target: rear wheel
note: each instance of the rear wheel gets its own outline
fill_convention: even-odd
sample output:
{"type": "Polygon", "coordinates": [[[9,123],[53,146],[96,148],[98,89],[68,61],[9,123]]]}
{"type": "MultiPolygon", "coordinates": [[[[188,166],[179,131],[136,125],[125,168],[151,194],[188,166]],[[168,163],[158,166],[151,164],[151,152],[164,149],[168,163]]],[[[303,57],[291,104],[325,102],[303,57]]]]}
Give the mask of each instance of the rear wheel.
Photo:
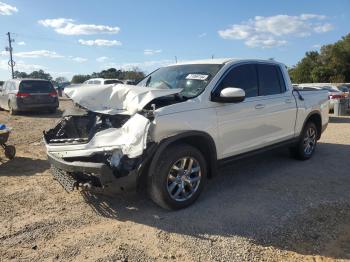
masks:
{"type": "Polygon", "coordinates": [[[152,200],[161,207],[174,210],[184,208],[192,204],[199,196],[206,183],[207,175],[207,168],[205,160],[201,152],[197,149],[189,145],[182,144],[168,148],[160,157],[153,174],[150,174],[149,181],[149,193],[152,200]]]}
{"type": "Polygon", "coordinates": [[[292,147],[290,150],[294,157],[301,160],[306,160],[311,158],[314,153],[317,144],[318,132],[316,125],[312,122],[308,122],[304,128],[299,138],[299,140],[296,146],[292,147]]]}

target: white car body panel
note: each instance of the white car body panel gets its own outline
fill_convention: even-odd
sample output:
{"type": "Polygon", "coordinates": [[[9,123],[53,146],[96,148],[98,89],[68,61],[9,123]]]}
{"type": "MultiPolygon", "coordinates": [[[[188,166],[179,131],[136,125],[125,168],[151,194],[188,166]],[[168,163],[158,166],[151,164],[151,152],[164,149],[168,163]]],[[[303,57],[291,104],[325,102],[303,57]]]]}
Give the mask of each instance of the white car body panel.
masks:
{"type": "Polygon", "coordinates": [[[119,84],[115,85],[111,84],[112,85],[87,85],[83,87],[73,87],[68,89],[65,93],[69,97],[76,103],[91,111],[104,114],[126,114],[133,115],[142,110],[145,105],[146,105],[155,98],[179,93],[183,89],[161,89],[142,87],[138,87],[130,85],[119,84]]]}
{"type": "Polygon", "coordinates": [[[60,157],[70,157],[87,156],[97,152],[107,152],[120,149],[122,153],[130,158],[134,158],[142,154],[144,149],[146,148],[148,130],[150,126],[150,121],[142,115],[135,114],[120,128],[112,128],[101,131],[95,134],[95,136],[86,144],[64,145],[47,145],[47,150],[54,155],[60,157]]]}

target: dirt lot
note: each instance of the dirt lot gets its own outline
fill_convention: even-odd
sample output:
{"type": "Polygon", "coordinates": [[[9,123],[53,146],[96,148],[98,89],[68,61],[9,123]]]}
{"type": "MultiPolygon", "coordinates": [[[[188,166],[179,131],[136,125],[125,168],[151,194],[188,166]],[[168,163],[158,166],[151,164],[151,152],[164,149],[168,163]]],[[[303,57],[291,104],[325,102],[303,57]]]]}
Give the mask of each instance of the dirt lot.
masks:
{"type": "MultiPolygon", "coordinates": [[[[132,193],[114,196],[101,196],[78,192],[69,194],[51,177],[44,148],[40,141],[42,131],[53,125],[61,115],[31,114],[9,117],[7,112],[0,111],[0,121],[14,128],[10,142],[17,146],[17,157],[11,161],[5,160],[1,151],[0,174],[0,261],[16,260],[27,261],[68,261],[72,260],[107,261],[259,261],[302,260],[311,261],[346,260],[350,258],[350,118],[333,118],[318,146],[316,154],[311,161],[301,162],[289,158],[287,150],[279,150],[242,161],[222,170],[219,176],[212,180],[198,201],[192,207],[176,212],[163,211],[143,196],[132,193]]],[[[61,101],[61,110],[70,106],[70,101],[61,101]]]]}

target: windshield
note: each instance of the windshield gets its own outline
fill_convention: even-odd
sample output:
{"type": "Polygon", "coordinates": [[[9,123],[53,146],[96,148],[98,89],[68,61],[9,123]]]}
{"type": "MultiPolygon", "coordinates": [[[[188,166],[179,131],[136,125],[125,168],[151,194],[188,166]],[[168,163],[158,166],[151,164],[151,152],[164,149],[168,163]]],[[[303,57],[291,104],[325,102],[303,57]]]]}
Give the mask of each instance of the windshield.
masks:
{"type": "Polygon", "coordinates": [[[48,81],[43,81],[29,80],[25,80],[20,83],[19,90],[20,92],[33,93],[49,93],[53,91],[54,89],[52,84],[48,81]]]}
{"type": "Polygon", "coordinates": [[[174,89],[178,88],[183,89],[180,94],[183,96],[188,98],[198,96],[205,88],[211,80],[216,74],[222,66],[221,64],[192,64],[190,65],[178,65],[160,68],[152,73],[140,82],[138,86],[166,89],[174,89]]]}

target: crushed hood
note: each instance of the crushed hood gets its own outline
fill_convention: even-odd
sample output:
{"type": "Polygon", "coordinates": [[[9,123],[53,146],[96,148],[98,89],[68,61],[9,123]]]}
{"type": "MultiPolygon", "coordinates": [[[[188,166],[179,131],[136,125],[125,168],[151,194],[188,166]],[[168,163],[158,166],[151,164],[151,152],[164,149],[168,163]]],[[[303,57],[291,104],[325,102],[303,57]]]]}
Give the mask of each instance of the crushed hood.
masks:
{"type": "Polygon", "coordinates": [[[91,111],[99,113],[112,115],[119,114],[124,114],[133,115],[139,111],[151,101],[156,98],[173,94],[180,93],[183,89],[162,89],[120,84],[114,85],[83,85],[67,88],[64,90],[65,94],[71,98],[74,102],[91,111]]]}

